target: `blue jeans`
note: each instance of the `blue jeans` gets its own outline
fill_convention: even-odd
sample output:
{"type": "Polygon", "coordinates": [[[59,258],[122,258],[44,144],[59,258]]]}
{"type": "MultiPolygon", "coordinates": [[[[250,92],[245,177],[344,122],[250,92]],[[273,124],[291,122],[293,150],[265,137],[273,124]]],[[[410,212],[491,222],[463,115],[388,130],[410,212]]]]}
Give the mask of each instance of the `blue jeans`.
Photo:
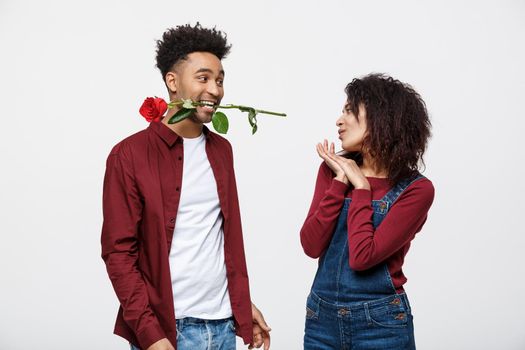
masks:
{"type": "MultiPolygon", "coordinates": [[[[236,348],[235,329],[233,318],[222,319],[218,320],[206,320],[190,317],[176,320],[177,332],[177,350],[233,350],[236,348]]],[[[139,350],[141,349],[131,344],[131,350],[139,350]]]]}
{"type": "Polygon", "coordinates": [[[413,323],[408,300],[404,294],[399,294],[384,298],[366,302],[359,302],[343,305],[338,305],[326,302],[312,292],[307,300],[306,319],[304,343],[304,350],[333,350],[337,349],[346,350],[415,350],[415,344],[413,334],[413,323]]]}

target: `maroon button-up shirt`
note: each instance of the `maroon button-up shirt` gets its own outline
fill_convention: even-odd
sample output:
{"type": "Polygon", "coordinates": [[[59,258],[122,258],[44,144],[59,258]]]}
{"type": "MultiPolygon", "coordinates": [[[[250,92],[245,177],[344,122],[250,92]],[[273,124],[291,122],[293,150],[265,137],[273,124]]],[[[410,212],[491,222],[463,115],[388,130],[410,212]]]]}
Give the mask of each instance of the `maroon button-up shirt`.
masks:
{"type": "MultiPolygon", "coordinates": [[[[101,235],[102,257],[105,262],[109,276],[121,305],[117,317],[114,332],[144,349],[162,338],[168,338],[176,348],[176,328],[169,260],[169,253],[178,210],[182,185],[183,163],[183,139],[161,122],[152,122],[148,128],[123,140],[113,148],[107,160],[107,166],[104,180],[103,207],[104,220],[101,235]]],[[[203,127],[206,138],[206,152],[217,183],[218,194],[223,218],[224,248],[229,294],[238,335],[247,343],[252,342],[252,320],[248,278],[244,250],[237,190],[234,173],[232,148],[227,140],[203,127]]]]}

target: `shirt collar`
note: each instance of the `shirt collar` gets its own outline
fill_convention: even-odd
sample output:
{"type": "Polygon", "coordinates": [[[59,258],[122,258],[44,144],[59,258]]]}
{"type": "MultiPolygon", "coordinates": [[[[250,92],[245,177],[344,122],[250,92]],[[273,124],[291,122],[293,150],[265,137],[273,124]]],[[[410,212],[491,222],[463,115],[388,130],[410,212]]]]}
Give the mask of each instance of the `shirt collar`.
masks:
{"type": "MultiPolygon", "coordinates": [[[[178,140],[182,141],[182,137],[175,132],[163,123],[160,121],[156,122],[151,122],[148,128],[152,130],[171,148],[178,140]]],[[[203,125],[203,132],[207,141],[212,133],[209,130],[206,125],[203,125]]]]}

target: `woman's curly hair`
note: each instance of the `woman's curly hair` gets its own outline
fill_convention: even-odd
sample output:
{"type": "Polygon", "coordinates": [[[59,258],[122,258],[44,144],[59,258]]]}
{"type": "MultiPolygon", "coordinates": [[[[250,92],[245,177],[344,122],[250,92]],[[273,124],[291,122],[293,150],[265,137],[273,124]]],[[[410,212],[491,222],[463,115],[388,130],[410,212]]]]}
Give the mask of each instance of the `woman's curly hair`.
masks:
{"type": "MultiPolygon", "coordinates": [[[[346,86],[347,101],[352,112],[359,118],[359,104],[363,105],[366,111],[367,134],[363,142],[363,148],[373,159],[377,168],[386,171],[390,183],[394,184],[405,178],[416,175],[420,165],[424,165],[423,155],[426,149],[428,140],[431,135],[430,129],[431,125],[425,103],[420,96],[411,86],[384,74],[370,74],[362,78],[356,78],[346,86]]],[[[360,160],[359,154],[356,160],[360,160]]]]}
{"type": "Polygon", "coordinates": [[[188,54],[195,52],[208,52],[213,54],[221,60],[230,52],[231,46],[227,42],[227,38],[226,34],[213,28],[211,29],[203,28],[198,21],[194,27],[189,24],[183,25],[168,29],[163,33],[162,40],[157,40],[157,48],[156,65],[159,69],[164,80],[166,75],[178,61],[186,59],[188,54]]]}

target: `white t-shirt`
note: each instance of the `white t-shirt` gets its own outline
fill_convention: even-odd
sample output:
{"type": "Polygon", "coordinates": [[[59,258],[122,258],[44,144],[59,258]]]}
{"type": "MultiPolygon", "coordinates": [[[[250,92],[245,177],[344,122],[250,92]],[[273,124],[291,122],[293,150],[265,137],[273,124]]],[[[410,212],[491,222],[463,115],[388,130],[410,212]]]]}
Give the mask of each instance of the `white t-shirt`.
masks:
{"type": "Polygon", "coordinates": [[[224,257],[224,238],[222,226],[223,222],[215,178],[205,151],[206,140],[203,133],[199,137],[192,139],[184,139],[184,145],[183,174],[180,199],[169,259],[176,319],[191,317],[206,319],[220,319],[232,316],[226,273],[224,257]]]}

